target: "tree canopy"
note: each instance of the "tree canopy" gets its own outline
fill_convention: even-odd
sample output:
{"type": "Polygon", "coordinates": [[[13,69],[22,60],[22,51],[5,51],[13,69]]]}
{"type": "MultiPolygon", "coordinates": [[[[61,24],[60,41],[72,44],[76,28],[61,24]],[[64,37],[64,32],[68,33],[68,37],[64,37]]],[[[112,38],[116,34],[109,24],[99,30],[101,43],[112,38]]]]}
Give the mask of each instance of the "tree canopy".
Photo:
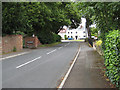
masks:
{"type": "Polygon", "coordinates": [[[70,26],[71,28],[75,28],[79,25],[81,17],[85,17],[87,21],[86,25],[88,32],[89,36],[91,36],[90,28],[89,27],[92,23],[96,23],[98,30],[100,30],[103,41],[104,43],[105,34],[111,30],[116,29],[114,30],[120,29],[120,6],[119,8],[120,4],[119,2],[3,2],[2,5],[2,31],[3,29],[2,34],[13,34],[19,31],[26,33],[27,35],[31,35],[34,34],[40,36],[41,33],[52,33],[52,32],[57,34],[60,27],[64,25],[70,26]]]}
{"type": "Polygon", "coordinates": [[[120,19],[120,2],[79,2],[78,4],[80,11],[81,9],[81,14],[84,15],[84,16],[87,20],[87,27],[88,27],[93,23],[95,22],[97,26],[97,28],[101,31],[101,35],[102,35],[104,41],[105,32],[106,33],[110,31],[116,29],[114,30],[120,29],[120,21],[119,23],[120,19]]]}
{"type": "Polygon", "coordinates": [[[3,34],[12,34],[16,32],[17,31],[21,31],[26,33],[30,35],[34,33],[34,34],[38,34],[40,32],[44,30],[44,31],[58,33],[58,31],[57,30],[61,27],[59,26],[67,25],[67,26],[72,24],[73,26],[71,27],[77,27],[80,22],[80,18],[81,18],[78,10],[75,3],[63,2],[3,2],[2,5],[3,16],[2,20],[3,30],[3,34]]]}

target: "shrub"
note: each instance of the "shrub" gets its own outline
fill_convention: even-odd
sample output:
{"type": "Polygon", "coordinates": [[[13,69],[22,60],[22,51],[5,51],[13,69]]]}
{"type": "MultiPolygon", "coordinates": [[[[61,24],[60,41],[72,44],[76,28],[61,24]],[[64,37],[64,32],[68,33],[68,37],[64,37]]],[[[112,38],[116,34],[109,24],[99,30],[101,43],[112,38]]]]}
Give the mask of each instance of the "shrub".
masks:
{"type": "Polygon", "coordinates": [[[87,39],[86,37],[85,42],[88,42],[88,38],[87,39]]]}
{"type": "Polygon", "coordinates": [[[56,42],[60,42],[61,40],[61,36],[60,36],[56,34],[51,32],[49,32],[45,31],[47,32],[43,31],[39,33],[41,34],[38,35],[38,38],[42,44],[50,44],[56,42]]]}
{"type": "Polygon", "coordinates": [[[102,40],[98,40],[97,42],[96,40],[96,46],[101,46],[102,42],[102,40]]]}
{"type": "Polygon", "coordinates": [[[25,40],[23,40],[23,48],[25,48],[25,40]]]}
{"type": "Polygon", "coordinates": [[[105,62],[106,70],[106,74],[110,80],[113,84],[117,84],[115,85],[120,88],[120,31],[118,30],[113,30],[115,31],[110,31],[108,35],[106,37],[105,44],[104,48],[105,46],[104,54],[105,62]]]}
{"type": "Polygon", "coordinates": [[[17,50],[15,46],[13,48],[13,52],[16,52],[17,50]]]}
{"type": "Polygon", "coordinates": [[[98,35],[98,31],[97,28],[93,27],[91,27],[91,36],[97,36],[98,35]]]}
{"type": "Polygon", "coordinates": [[[65,40],[69,39],[67,37],[67,35],[64,35],[65,40]]]}
{"type": "Polygon", "coordinates": [[[60,42],[61,40],[61,36],[54,33],[53,32],[54,42],[60,42]]]}
{"type": "Polygon", "coordinates": [[[23,35],[24,36],[25,35],[24,32],[18,31],[14,34],[19,35],[23,35]]]}
{"type": "Polygon", "coordinates": [[[42,44],[49,44],[54,42],[54,38],[52,33],[47,31],[41,31],[38,36],[38,38],[42,44]]]}
{"type": "Polygon", "coordinates": [[[100,55],[103,55],[103,51],[101,45],[102,47],[102,40],[97,40],[99,41],[96,41],[95,45],[97,50],[100,55]]]}

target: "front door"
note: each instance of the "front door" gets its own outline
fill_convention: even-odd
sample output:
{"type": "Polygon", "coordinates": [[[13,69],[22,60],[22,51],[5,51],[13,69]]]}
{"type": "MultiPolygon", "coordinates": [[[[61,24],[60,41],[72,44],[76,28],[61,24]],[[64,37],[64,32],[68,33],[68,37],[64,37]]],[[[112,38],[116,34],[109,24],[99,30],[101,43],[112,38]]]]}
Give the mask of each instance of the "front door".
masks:
{"type": "Polygon", "coordinates": [[[78,39],[78,36],[75,36],[76,40],[78,39]]]}

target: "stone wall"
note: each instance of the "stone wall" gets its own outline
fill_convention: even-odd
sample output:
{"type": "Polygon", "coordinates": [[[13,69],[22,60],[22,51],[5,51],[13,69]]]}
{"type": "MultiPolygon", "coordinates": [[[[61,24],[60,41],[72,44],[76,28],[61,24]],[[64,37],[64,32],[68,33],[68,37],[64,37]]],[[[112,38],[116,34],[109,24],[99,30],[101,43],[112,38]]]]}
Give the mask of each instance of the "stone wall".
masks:
{"type": "Polygon", "coordinates": [[[6,35],[8,36],[2,37],[2,53],[6,53],[10,52],[15,51],[19,51],[23,49],[23,39],[22,35],[6,35]],[[15,50],[15,49],[16,49],[17,50],[15,50]]]}

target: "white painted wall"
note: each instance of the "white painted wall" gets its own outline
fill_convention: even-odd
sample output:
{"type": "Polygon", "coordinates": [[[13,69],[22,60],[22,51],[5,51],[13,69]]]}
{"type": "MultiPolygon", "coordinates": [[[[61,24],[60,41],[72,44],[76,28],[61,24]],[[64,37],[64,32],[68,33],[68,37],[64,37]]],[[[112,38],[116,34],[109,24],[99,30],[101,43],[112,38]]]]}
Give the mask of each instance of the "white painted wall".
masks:
{"type": "Polygon", "coordinates": [[[67,30],[66,34],[68,38],[74,38],[72,39],[77,40],[82,39],[87,37],[86,34],[86,30],[85,32],[84,28],[79,29],[78,27],[77,29],[67,30]]]}
{"type": "Polygon", "coordinates": [[[66,31],[66,33],[58,33],[58,35],[59,35],[63,38],[61,39],[66,39],[64,38],[65,36],[65,35],[69,38],[73,38],[75,40],[84,39],[88,37],[88,35],[86,27],[86,19],[85,18],[81,18],[82,23],[81,22],[80,26],[77,26],[79,27],[75,29],[71,29],[67,28],[66,31]],[[82,25],[82,28],[80,28],[81,26],[82,25]]]}
{"type": "Polygon", "coordinates": [[[63,38],[61,39],[65,39],[65,37],[66,33],[58,33],[58,35],[59,35],[63,38]]]}

